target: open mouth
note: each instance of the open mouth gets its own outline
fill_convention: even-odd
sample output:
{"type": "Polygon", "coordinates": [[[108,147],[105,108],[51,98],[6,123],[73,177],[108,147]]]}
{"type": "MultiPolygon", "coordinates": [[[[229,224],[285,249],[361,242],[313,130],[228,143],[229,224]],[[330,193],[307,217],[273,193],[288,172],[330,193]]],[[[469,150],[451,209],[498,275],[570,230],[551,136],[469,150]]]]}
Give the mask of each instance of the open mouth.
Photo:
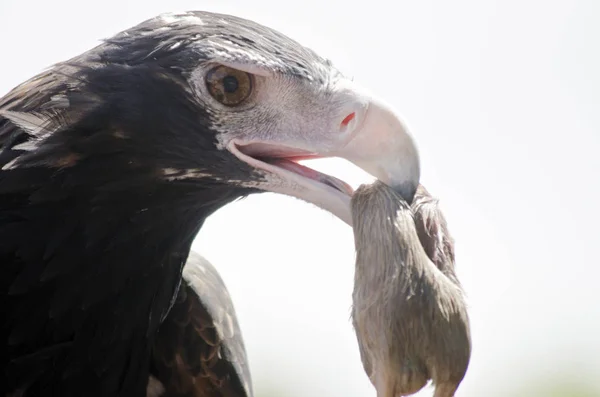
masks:
{"type": "Polygon", "coordinates": [[[339,179],[329,175],[320,172],[298,163],[298,161],[313,159],[324,158],[324,156],[315,156],[298,158],[296,157],[283,157],[279,158],[259,157],[258,160],[294,173],[301,176],[326,185],[350,196],[354,193],[354,189],[350,185],[339,179]]]}
{"type": "Polygon", "coordinates": [[[346,182],[298,163],[303,160],[326,158],[330,156],[313,153],[304,150],[272,144],[262,143],[256,143],[240,144],[236,142],[231,142],[229,146],[231,151],[238,157],[253,167],[275,174],[282,176],[286,179],[299,182],[299,177],[306,182],[319,184],[343,194],[351,197],[355,190],[346,182]]]}

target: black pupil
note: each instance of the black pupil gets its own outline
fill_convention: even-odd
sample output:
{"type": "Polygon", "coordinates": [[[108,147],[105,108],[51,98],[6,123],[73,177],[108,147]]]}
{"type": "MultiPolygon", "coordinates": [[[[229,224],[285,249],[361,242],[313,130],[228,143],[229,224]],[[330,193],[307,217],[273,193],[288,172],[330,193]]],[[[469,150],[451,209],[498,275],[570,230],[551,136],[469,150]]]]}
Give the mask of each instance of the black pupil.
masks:
{"type": "Polygon", "coordinates": [[[223,78],[223,87],[225,92],[228,93],[233,93],[238,90],[239,84],[238,79],[233,76],[229,75],[223,78]]]}

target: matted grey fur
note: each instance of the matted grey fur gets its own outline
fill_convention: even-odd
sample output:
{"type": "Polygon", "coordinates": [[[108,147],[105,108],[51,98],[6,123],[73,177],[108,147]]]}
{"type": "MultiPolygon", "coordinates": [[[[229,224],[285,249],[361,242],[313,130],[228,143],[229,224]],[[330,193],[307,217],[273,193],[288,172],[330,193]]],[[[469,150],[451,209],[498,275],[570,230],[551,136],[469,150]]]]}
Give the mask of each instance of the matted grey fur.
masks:
{"type": "Polygon", "coordinates": [[[356,250],[356,267],[352,315],[364,369],[375,387],[378,397],[398,397],[417,393],[431,380],[435,386],[434,397],[453,397],[468,368],[471,351],[470,328],[464,295],[455,273],[453,241],[448,232],[446,222],[434,198],[420,185],[411,206],[390,187],[378,181],[370,185],[362,185],[354,194],[351,202],[356,250]]]}

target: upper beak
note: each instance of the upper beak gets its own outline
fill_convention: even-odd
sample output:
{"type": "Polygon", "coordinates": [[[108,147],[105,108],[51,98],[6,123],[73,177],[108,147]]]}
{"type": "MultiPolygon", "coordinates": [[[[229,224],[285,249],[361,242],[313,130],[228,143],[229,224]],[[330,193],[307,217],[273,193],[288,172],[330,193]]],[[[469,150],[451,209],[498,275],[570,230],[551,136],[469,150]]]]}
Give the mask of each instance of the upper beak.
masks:
{"type": "Polygon", "coordinates": [[[406,126],[395,112],[386,104],[370,97],[362,113],[363,120],[357,120],[356,129],[352,131],[350,139],[347,144],[339,149],[332,151],[331,156],[344,158],[391,187],[397,192],[408,202],[412,201],[420,181],[420,165],[419,154],[415,143],[406,126]]]}

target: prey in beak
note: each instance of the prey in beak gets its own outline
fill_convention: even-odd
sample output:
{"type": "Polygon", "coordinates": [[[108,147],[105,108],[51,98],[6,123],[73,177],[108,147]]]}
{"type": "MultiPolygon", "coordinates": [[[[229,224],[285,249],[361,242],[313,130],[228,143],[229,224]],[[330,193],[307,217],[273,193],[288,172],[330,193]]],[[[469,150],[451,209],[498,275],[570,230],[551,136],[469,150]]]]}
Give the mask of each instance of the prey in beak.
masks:
{"type": "Polygon", "coordinates": [[[374,184],[359,186],[351,201],[356,251],[356,261],[352,316],[364,369],[377,391],[377,397],[400,397],[417,393],[432,379],[435,388],[434,397],[453,397],[468,369],[471,353],[470,323],[463,291],[455,272],[454,243],[448,231],[446,221],[435,199],[420,185],[412,204],[408,204],[395,190],[377,180],[374,184]]]}

